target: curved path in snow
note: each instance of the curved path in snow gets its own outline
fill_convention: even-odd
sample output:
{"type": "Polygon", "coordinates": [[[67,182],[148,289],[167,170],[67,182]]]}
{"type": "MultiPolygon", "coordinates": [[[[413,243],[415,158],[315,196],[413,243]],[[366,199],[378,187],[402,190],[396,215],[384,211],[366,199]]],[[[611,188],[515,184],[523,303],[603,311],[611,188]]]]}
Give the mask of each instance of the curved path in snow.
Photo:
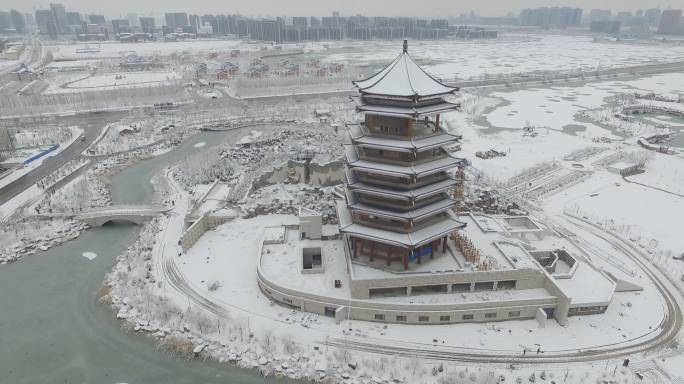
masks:
{"type": "MultiPolygon", "coordinates": [[[[594,225],[572,217],[567,216],[561,218],[566,225],[580,227],[612,245],[630,258],[652,281],[662,296],[667,309],[659,326],[650,332],[628,340],[585,348],[571,348],[563,350],[546,351],[539,355],[532,353],[523,356],[520,351],[468,348],[373,338],[359,338],[349,337],[345,339],[331,337],[321,344],[362,352],[409,357],[417,357],[428,360],[512,364],[585,362],[623,357],[634,354],[657,350],[667,345],[677,336],[682,324],[681,302],[682,296],[674,284],[661,272],[647,261],[644,255],[631,244],[612,234],[594,225]]],[[[183,274],[173,257],[162,251],[162,256],[157,258],[157,267],[162,273],[165,280],[176,290],[194,304],[218,316],[228,318],[237,311],[254,316],[266,318],[264,314],[252,312],[248,309],[218,300],[201,288],[193,286],[183,274]]],[[[174,181],[168,180],[177,193],[179,188],[174,181]]],[[[325,331],[310,329],[323,333],[325,331]]]]}
{"type": "Polygon", "coordinates": [[[433,360],[490,363],[553,363],[584,362],[625,357],[628,355],[656,350],[669,344],[676,338],[682,325],[682,296],[678,289],[662,272],[645,260],[645,256],[631,244],[593,224],[569,216],[566,220],[569,224],[581,227],[614,246],[634,261],[653,282],[664,299],[668,310],[659,327],[652,332],[633,339],[587,348],[559,350],[538,355],[533,353],[523,356],[518,352],[468,349],[433,346],[429,344],[403,343],[394,342],[389,346],[386,340],[369,338],[362,341],[338,339],[332,339],[326,344],[347,349],[382,354],[398,355],[408,357],[418,357],[433,360]]]}

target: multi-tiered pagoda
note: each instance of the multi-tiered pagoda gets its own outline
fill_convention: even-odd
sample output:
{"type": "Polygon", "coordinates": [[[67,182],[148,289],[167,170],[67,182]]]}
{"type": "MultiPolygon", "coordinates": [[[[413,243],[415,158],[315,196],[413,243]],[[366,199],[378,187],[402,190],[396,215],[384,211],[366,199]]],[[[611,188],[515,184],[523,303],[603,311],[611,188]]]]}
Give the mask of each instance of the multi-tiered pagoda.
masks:
{"type": "Polygon", "coordinates": [[[360,94],[353,97],[358,112],[363,113],[364,121],[349,127],[351,144],[345,145],[346,165],[346,200],[337,203],[341,230],[351,257],[385,261],[388,266],[394,261],[402,262],[404,270],[409,269],[411,263],[421,263],[421,259],[445,252],[448,236],[466,225],[457,220],[452,211],[457,202],[450,197],[449,192],[457,183],[448,173],[463,161],[453,157],[443,148],[460,138],[444,131],[440,124],[440,114],[457,109],[459,105],[445,101],[444,97],[459,89],[445,85],[422,70],[408,53],[406,40],[402,52],[389,66],[367,79],[354,82],[360,94]]]}

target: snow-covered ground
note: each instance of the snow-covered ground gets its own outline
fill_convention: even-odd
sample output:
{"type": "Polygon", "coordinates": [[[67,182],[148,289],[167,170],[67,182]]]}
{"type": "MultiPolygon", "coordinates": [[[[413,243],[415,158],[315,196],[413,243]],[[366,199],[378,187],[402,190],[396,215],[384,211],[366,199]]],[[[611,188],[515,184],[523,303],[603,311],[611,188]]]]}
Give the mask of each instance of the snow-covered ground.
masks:
{"type": "Polygon", "coordinates": [[[46,90],[43,94],[75,93],[87,91],[97,91],[118,89],[133,88],[168,85],[173,85],[182,79],[182,74],[175,72],[126,72],[122,73],[114,73],[98,74],[90,76],[58,86],[53,86],[46,90]]]}
{"type": "MultiPolygon", "coordinates": [[[[499,39],[487,40],[409,41],[409,51],[428,72],[439,77],[467,79],[484,75],[515,74],[529,72],[562,71],[576,71],[581,69],[587,72],[601,68],[623,67],[661,62],[670,62],[684,59],[684,46],[675,44],[662,44],[656,41],[642,44],[617,44],[609,42],[594,42],[591,36],[574,36],[523,34],[503,34],[499,39]]],[[[400,51],[402,45],[398,42],[354,42],[331,43],[331,49],[320,54],[327,59],[334,61],[353,61],[359,63],[376,63],[378,69],[393,60],[400,51]]]]}
{"type": "Polygon", "coordinates": [[[84,152],[85,156],[102,155],[111,155],[131,151],[153,145],[167,146],[173,141],[179,141],[195,132],[195,128],[191,126],[185,116],[169,116],[165,118],[157,116],[151,118],[140,118],[130,117],[104,126],[99,135],[84,152]]]}
{"type": "MultiPolygon", "coordinates": [[[[442,78],[457,78],[464,79],[534,72],[555,71],[584,71],[588,73],[597,69],[675,61],[684,59],[684,46],[654,41],[641,44],[617,44],[610,42],[595,42],[589,36],[572,36],[521,34],[504,34],[499,39],[477,40],[410,41],[409,50],[415,56],[428,72],[442,78]],[[507,54],[501,55],[504,50],[507,54]]],[[[178,55],[203,56],[212,52],[221,54],[236,48],[246,53],[251,52],[269,54],[271,50],[261,51],[259,45],[227,40],[192,40],[194,41],[166,42],[125,43],[110,42],[99,44],[63,44],[51,45],[50,49],[56,59],[91,60],[97,58],[121,58],[130,53],[146,56],[156,55],[167,56],[173,53],[178,55]],[[94,52],[78,53],[87,46],[94,52]]],[[[383,41],[343,41],[327,43],[328,49],[321,43],[282,44],[282,52],[289,50],[302,50],[312,57],[325,62],[342,62],[365,66],[381,66],[395,58],[401,47],[399,43],[394,44],[383,41]]],[[[297,93],[291,89],[287,93],[297,93]]]]}
{"type": "MultiPolygon", "coordinates": [[[[80,43],[58,44],[50,45],[49,48],[52,53],[55,60],[66,59],[119,58],[131,53],[142,55],[169,55],[172,53],[180,53],[184,52],[195,54],[202,52],[219,51],[230,50],[239,46],[241,41],[221,40],[200,40],[202,39],[173,42],[150,42],[134,43],[104,42],[100,44],[96,43],[80,43]],[[84,48],[89,48],[90,52],[83,52],[84,48]]],[[[241,50],[247,47],[240,47],[241,50]]]]}
{"type": "MultiPolygon", "coordinates": [[[[589,179],[549,198],[545,205],[546,210],[559,213],[566,210],[578,216],[585,216],[595,222],[609,222],[616,227],[622,227],[622,232],[628,237],[646,242],[641,244],[648,246],[652,238],[658,242],[658,249],[671,255],[684,252],[684,239],[677,229],[679,220],[684,211],[684,197],[670,194],[641,185],[626,182],[618,175],[604,171],[596,173],[589,179]]],[[[667,177],[684,172],[684,160],[670,158],[669,161],[676,161],[678,166],[672,166],[677,170],[669,175],[659,174],[651,168],[640,179],[647,183],[653,178],[664,184],[667,177]],[[649,172],[654,175],[649,177],[649,172]]],[[[681,184],[681,179],[668,179],[667,184],[681,184]]]]}
{"type": "MultiPolygon", "coordinates": [[[[314,146],[330,161],[339,156],[339,139],[327,125],[311,125],[298,136],[278,123],[244,137],[249,147],[217,147],[207,150],[196,144],[197,155],[185,159],[179,176],[183,188],[172,182],[174,211],[144,227],[140,241],[121,256],[108,281],[112,286],[110,298],[121,319],[126,319],[135,330],[153,332],[165,345],[189,343],[191,348],[208,343],[205,353],[217,359],[288,376],[377,383],[397,378],[404,382],[494,382],[503,374],[507,382],[530,381],[530,373],[543,382],[591,383],[609,381],[632,383],[631,371],[617,367],[622,360],[581,364],[509,367],[493,364],[478,368],[471,364],[448,364],[433,377],[430,370],[440,364],[417,357],[381,356],[325,345],[327,340],[362,341],[379,345],[404,346],[471,353],[518,354],[537,343],[549,355],[565,349],[596,348],[609,343],[632,343],[654,333],[663,318],[663,301],[645,276],[636,276],[646,290],[638,293],[617,293],[606,315],[573,317],[565,328],[553,323],[541,329],[534,320],[427,327],[357,322],[334,323],[331,319],[301,313],[272,304],[262,295],[256,283],[256,253],[265,227],[296,222],[294,216],[262,214],[266,212],[287,213],[290,198],[299,205],[305,191],[324,204],[330,193],[313,192],[298,185],[276,184],[255,189],[240,203],[251,208],[250,219],[238,219],[206,233],[188,253],[179,255],[178,240],[190,199],[184,189],[218,179],[243,184],[236,187],[222,185],[206,208],[215,209],[237,190],[240,199],[252,188],[251,179],[287,159],[289,150],[314,146]],[[215,305],[205,312],[196,302],[206,297],[215,305]]],[[[599,160],[623,150],[642,151],[629,139],[620,144],[593,143],[592,137],[620,138],[614,130],[582,117],[582,112],[609,109],[612,97],[635,92],[652,92],[677,98],[684,88],[684,75],[676,73],[630,79],[567,85],[560,82],[544,87],[478,92],[462,96],[465,113],[452,113],[442,117],[451,131],[463,134],[463,149],[454,155],[473,161],[469,183],[488,183],[503,189],[514,176],[550,163],[555,169],[530,183],[551,184],[578,171],[582,177],[555,185],[557,189],[522,202],[549,219],[562,222],[567,212],[608,227],[625,238],[676,281],[684,271],[684,263],[671,259],[684,249],[677,221],[684,213],[683,187],[684,159],[658,154],[649,158],[645,173],[624,179],[605,170],[599,160]],[[507,156],[484,160],[474,156],[475,152],[495,149],[507,156]],[[525,134],[521,127],[535,126],[535,135],[525,134]],[[579,151],[591,147],[599,148],[584,157],[579,151]]],[[[593,41],[587,37],[540,35],[507,35],[498,40],[409,42],[409,50],[430,73],[445,78],[466,78],[536,71],[572,71],[680,60],[684,59],[684,46],[661,44],[616,44],[593,41]]],[[[232,49],[255,50],[259,47],[233,41],[205,40],[179,43],[100,44],[96,53],[76,53],[84,44],[51,46],[57,58],[118,58],[134,51],[140,55],[202,54],[232,49]]],[[[325,60],[377,66],[394,58],[401,48],[391,42],[333,42],[328,50],[320,44],[303,44],[301,48],[325,60]]],[[[573,226],[572,231],[596,256],[592,261],[600,267],[625,274],[641,268],[592,233],[573,226]]],[[[312,111],[330,100],[310,100],[299,104],[289,100],[236,108],[235,114],[313,119],[312,111]]],[[[153,134],[145,131],[141,139],[112,129],[92,148],[99,153],[110,153],[148,143],[153,134]],[[129,138],[136,145],[118,145],[129,138]]],[[[79,89],[129,86],[151,77],[126,73],[126,79],[116,79],[114,74],[98,75],[70,84],[79,89]]],[[[90,202],[88,179],[81,176],[53,197],[59,200],[73,194],[90,202]]],[[[335,99],[333,111],[341,121],[352,121],[353,108],[335,99]]],[[[307,86],[299,80],[276,83],[290,93],[307,86]]],[[[7,207],[19,206],[36,198],[31,189],[7,207]]],[[[671,372],[683,375],[676,356],[663,362],[671,372]]],[[[130,159],[126,154],[102,166],[104,171],[130,159]]],[[[164,72],[157,72],[155,79],[165,82],[164,72]]],[[[62,203],[61,209],[75,209],[62,203]]]]}
{"type": "MultiPolygon", "coordinates": [[[[519,336],[525,334],[536,341],[532,343],[543,343],[543,349],[548,353],[558,350],[593,347],[619,340],[631,339],[650,332],[660,321],[662,315],[657,292],[644,280],[639,281],[647,287],[642,293],[618,293],[605,315],[571,318],[566,328],[552,323],[543,329],[534,320],[516,321],[491,324],[464,324],[426,327],[419,325],[379,325],[372,323],[354,322],[354,327],[361,330],[370,338],[376,338],[385,342],[389,340],[408,343],[429,343],[438,335],[449,346],[482,353],[481,349],[496,350],[508,353],[522,350],[521,345],[527,345],[519,336]],[[637,320],[625,308],[628,303],[640,315],[637,320]]],[[[278,306],[272,306],[269,300],[262,297],[256,281],[256,254],[265,228],[285,224],[297,224],[297,219],[293,216],[268,215],[245,220],[239,219],[208,233],[198,241],[192,249],[178,259],[179,269],[192,286],[199,287],[209,281],[221,281],[221,288],[209,294],[218,301],[264,319],[279,319],[288,311],[278,306]]],[[[335,338],[345,326],[336,324],[333,319],[319,319],[320,324],[310,327],[319,333],[328,334],[335,338]]],[[[303,333],[295,338],[302,341],[312,337],[303,333]]],[[[296,331],[289,328],[288,333],[296,331]]]]}
{"type": "Polygon", "coordinates": [[[574,85],[566,86],[559,84],[547,87],[537,87],[512,91],[492,92],[491,97],[499,98],[502,104],[486,115],[486,121],[494,127],[508,129],[520,129],[528,123],[537,127],[548,127],[554,130],[580,130],[575,134],[589,138],[602,136],[613,137],[612,133],[606,129],[585,121],[577,119],[579,112],[594,109],[598,109],[604,106],[606,98],[625,93],[630,93],[638,91],[669,95],[681,95],[684,88],[684,74],[673,73],[652,76],[634,80],[612,81],[589,83],[578,86],[574,85]]]}
{"type": "Polygon", "coordinates": [[[0,206],[0,222],[4,221],[14,214],[16,210],[32,201],[37,199],[44,193],[38,186],[34,184],[0,206]]]}
{"type": "Polygon", "coordinates": [[[20,64],[22,60],[14,60],[0,59],[0,72],[8,71],[14,68],[20,64]]]}
{"type": "Polygon", "coordinates": [[[39,250],[43,251],[76,237],[87,227],[83,224],[72,220],[54,219],[48,220],[34,220],[0,224],[0,234],[3,240],[3,245],[0,251],[0,264],[4,264],[15,261],[20,258],[33,253],[39,250]],[[27,236],[28,232],[32,236],[27,236]]]}
{"type": "Polygon", "coordinates": [[[684,159],[662,154],[655,154],[647,161],[645,172],[627,178],[631,181],[642,183],[654,187],[682,195],[684,195],[684,164],[684,159]]]}
{"type": "MultiPolygon", "coordinates": [[[[40,166],[45,159],[56,155],[75,142],[84,131],[76,126],[70,126],[63,132],[59,130],[57,135],[49,132],[46,136],[40,131],[31,131],[30,133],[21,135],[21,140],[27,145],[39,145],[39,143],[48,144],[59,144],[58,148],[31,162],[14,168],[11,172],[0,179],[0,188],[9,184],[40,166]],[[52,140],[62,140],[60,141],[50,141],[52,140]]],[[[47,149],[49,147],[40,147],[24,151],[18,151],[21,155],[14,158],[7,159],[6,162],[13,163],[22,163],[32,157],[47,149]]]]}
{"type": "MultiPolygon", "coordinates": [[[[354,321],[337,324],[331,319],[299,313],[273,304],[261,294],[256,282],[256,255],[265,227],[298,222],[294,216],[271,215],[233,221],[205,234],[186,254],[180,254],[176,241],[183,227],[182,218],[187,210],[189,196],[173,181],[174,213],[156,222],[145,232],[141,245],[155,243],[153,250],[138,252],[135,247],[121,257],[108,281],[112,286],[110,297],[121,319],[126,319],[137,330],[148,330],[162,339],[161,344],[186,340],[195,345],[207,344],[207,353],[220,361],[232,361],[247,367],[257,367],[266,372],[278,372],[294,377],[327,377],[339,382],[347,376],[370,381],[383,361],[376,355],[335,348],[325,354],[303,352],[330,339],[370,342],[381,345],[399,345],[474,353],[521,353],[523,349],[534,350],[537,342],[546,354],[568,349],[593,347],[618,342],[630,343],[650,336],[661,322],[663,306],[655,287],[644,276],[635,277],[644,288],[644,292],[618,293],[606,314],[571,318],[569,326],[563,327],[553,323],[542,329],[534,320],[488,324],[468,324],[444,326],[390,325],[354,321]],[[195,310],[181,320],[174,313],[180,314],[188,305],[188,295],[205,297],[215,304],[209,312],[195,310]],[[363,368],[357,371],[346,366],[345,359],[360,363],[363,368]],[[253,336],[244,336],[246,327],[253,336]],[[439,346],[434,346],[433,339],[439,340],[439,346]]],[[[541,374],[539,367],[524,367],[517,371],[508,371],[494,365],[475,371],[459,365],[453,374],[475,375],[475,381],[504,374],[509,380],[541,374]]],[[[435,362],[414,359],[410,365],[395,367],[393,374],[411,382],[418,380],[432,382],[439,379],[428,379],[435,362]]],[[[575,383],[592,382],[605,373],[606,368],[583,364],[564,377],[575,383]]],[[[598,239],[589,240],[609,255],[606,259],[596,258],[595,263],[604,268],[615,268],[610,259],[617,258],[630,269],[639,269],[632,262],[598,239]]],[[[544,367],[545,375],[562,376],[565,368],[544,367]]],[[[630,371],[621,370],[616,377],[629,378],[630,371]]],[[[590,239],[591,234],[581,234],[584,239],[590,239]]]]}

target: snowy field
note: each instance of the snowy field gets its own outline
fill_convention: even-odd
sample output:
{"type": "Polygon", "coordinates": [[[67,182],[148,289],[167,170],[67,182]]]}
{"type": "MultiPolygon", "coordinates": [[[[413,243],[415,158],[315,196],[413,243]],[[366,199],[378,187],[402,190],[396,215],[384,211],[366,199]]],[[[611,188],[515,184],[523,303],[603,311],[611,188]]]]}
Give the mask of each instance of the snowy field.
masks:
{"type": "MultiPolygon", "coordinates": [[[[617,44],[609,42],[594,42],[590,36],[568,36],[508,34],[497,39],[472,41],[454,40],[430,41],[410,41],[409,51],[429,73],[444,78],[455,78],[466,79],[483,75],[514,74],[539,71],[560,71],[579,70],[590,71],[596,69],[677,61],[684,59],[684,46],[653,42],[645,44],[617,44]]],[[[122,43],[112,42],[97,44],[57,44],[48,46],[56,60],[71,59],[119,58],[131,53],[145,56],[154,55],[166,56],[175,53],[188,53],[193,55],[237,49],[246,52],[260,51],[265,55],[273,52],[271,48],[262,52],[259,48],[271,46],[251,44],[228,40],[193,40],[191,41],[169,42],[122,43]],[[86,47],[100,52],[78,53],[86,47]]],[[[300,49],[326,62],[346,62],[360,65],[381,66],[395,58],[402,48],[399,41],[344,41],[328,43],[329,49],[320,43],[282,44],[283,52],[292,49],[300,49]]]]}
{"type": "Polygon", "coordinates": [[[105,42],[100,44],[92,43],[57,44],[46,46],[53,54],[54,60],[68,59],[119,58],[131,53],[135,53],[139,55],[159,55],[166,56],[172,53],[178,53],[185,52],[192,53],[216,51],[230,50],[236,48],[241,45],[239,41],[224,40],[187,40],[189,41],[169,42],[153,42],[131,43],[105,42]],[[94,52],[78,52],[78,50],[83,50],[86,48],[94,52]]]}
{"type": "Polygon", "coordinates": [[[573,162],[564,162],[564,157],[573,152],[590,147],[602,148],[605,152],[575,163],[590,175],[587,180],[545,197],[542,206],[549,213],[559,213],[569,210],[602,222],[612,219],[616,225],[624,228],[626,238],[631,236],[648,243],[654,238],[657,244],[656,253],[667,255],[678,254],[684,252],[684,243],[673,218],[684,215],[684,189],[682,182],[684,175],[684,161],[681,157],[661,154],[640,149],[631,138],[619,144],[596,143],[590,139],[603,136],[620,139],[615,132],[582,119],[579,113],[605,108],[611,104],[611,97],[634,92],[647,93],[651,92],[673,98],[679,97],[684,89],[684,74],[672,73],[619,81],[592,82],[581,85],[538,87],[508,91],[496,91],[482,94],[462,93],[465,113],[451,113],[443,117],[451,131],[463,134],[463,149],[454,155],[469,159],[486,182],[503,183],[515,175],[540,164],[557,162],[561,167],[559,175],[571,168],[573,162]],[[629,183],[617,176],[591,164],[618,151],[635,152],[647,157],[645,173],[628,177],[629,183]],[[507,156],[483,160],[475,156],[475,152],[489,149],[503,152],[507,156]],[[522,128],[528,124],[536,127],[537,137],[526,135],[522,128]]]}
{"type": "Polygon", "coordinates": [[[588,143],[585,139],[549,129],[540,129],[537,137],[524,136],[521,130],[507,130],[492,134],[482,133],[480,129],[472,124],[462,122],[463,116],[457,113],[445,115],[444,119],[453,127],[452,131],[463,135],[463,149],[454,155],[458,157],[464,157],[471,161],[474,168],[481,172],[491,181],[502,182],[526,169],[541,163],[561,160],[566,155],[578,149],[586,147],[588,143]],[[506,153],[506,157],[500,157],[484,160],[475,156],[475,152],[488,150],[493,149],[506,153]]]}
{"type": "MultiPolygon", "coordinates": [[[[57,149],[27,164],[20,165],[0,180],[0,189],[35,169],[40,166],[45,159],[56,155],[75,142],[82,134],[83,130],[75,126],[69,127],[61,127],[48,130],[36,131],[20,131],[20,139],[24,145],[31,146],[31,148],[24,151],[19,151],[19,156],[14,158],[6,159],[7,162],[17,163],[21,163],[33,156],[38,154],[49,147],[35,147],[39,145],[60,144],[57,149]]],[[[0,210],[4,209],[0,205],[0,210]]]]}
{"type": "Polygon", "coordinates": [[[12,60],[0,59],[0,73],[11,70],[13,68],[19,65],[22,62],[19,60],[12,60]]]}
{"type": "MultiPolygon", "coordinates": [[[[426,326],[351,322],[335,323],[332,319],[304,314],[271,303],[259,290],[256,280],[256,257],[265,227],[296,222],[293,216],[272,215],[236,220],[206,233],[186,254],[180,254],[177,245],[189,196],[176,184],[174,213],[156,221],[160,226],[143,229],[141,250],[132,246],[130,259],[122,257],[111,275],[121,280],[113,301],[121,309],[118,314],[139,329],[155,327],[161,339],[171,334],[184,338],[186,325],[194,331],[195,343],[207,341],[220,361],[235,361],[238,355],[242,366],[265,367],[294,376],[316,377],[323,373],[342,381],[345,374],[362,383],[393,381],[382,372],[390,370],[406,382],[439,382],[429,374],[432,363],[416,357],[402,359],[352,352],[353,360],[361,363],[359,370],[346,368],[347,350],[310,352],[331,338],[392,346],[398,345],[470,353],[516,355],[538,343],[545,353],[591,348],[613,343],[633,343],[647,339],[656,331],[663,318],[663,302],[654,285],[642,273],[632,277],[646,289],[641,292],[617,293],[605,315],[572,317],[564,328],[552,321],[543,329],[533,320],[492,323],[426,326]],[[224,316],[199,310],[194,301],[199,297],[210,299],[224,316]],[[183,278],[182,284],[170,282],[174,273],[183,278]],[[255,335],[242,342],[243,331],[255,335]],[[160,331],[159,322],[174,330],[160,331]],[[147,248],[158,235],[154,248],[147,248]]],[[[610,97],[631,92],[654,92],[676,98],[684,93],[684,74],[674,73],[640,78],[591,82],[580,85],[557,82],[549,86],[478,92],[462,95],[465,113],[452,113],[442,116],[451,131],[463,135],[463,149],[454,155],[473,161],[470,183],[485,182],[501,186],[513,176],[541,164],[557,164],[561,170],[548,179],[569,174],[574,164],[586,171],[587,178],[535,200],[532,205],[559,221],[568,212],[614,228],[658,265],[667,265],[673,278],[684,272],[684,264],[670,258],[684,249],[677,219],[684,214],[684,159],[642,151],[631,140],[620,144],[594,143],[591,139],[599,137],[619,138],[614,131],[579,116],[583,112],[609,107],[610,97]],[[628,178],[633,184],[593,163],[620,150],[633,150],[651,154],[644,173],[628,178]],[[599,153],[581,161],[563,160],[566,155],[588,147],[599,147],[599,153]],[[474,153],[493,149],[507,156],[484,160],[474,153]],[[535,135],[524,134],[522,126],[535,126],[535,135]]],[[[409,51],[429,72],[443,78],[493,76],[538,71],[573,71],[684,60],[684,46],[660,44],[619,44],[592,41],[589,37],[538,35],[505,35],[501,39],[478,41],[409,41],[409,51]]],[[[85,44],[62,44],[49,46],[56,58],[85,60],[117,59],[129,53],[166,56],[186,53],[193,59],[212,52],[223,54],[232,49],[268,54],[275,50],[237,41],[199,40],[182,42],[118,43],[89,44],[100,52],[79,53],[85,44]]],[[[283,153],[284,138],[274,137],[261,148],[231,149],[221,153],[204,149],[201,142],[194,147],[204,154],[183,160],[184,170],[214,177],[213,168],[248,185],[256,169],[272,159],[273,153],[283,153]],[[232,162],[240,164],[232,175],[232,162]]],[[[515,382],[517,376],[527,380],[531,372],[553,374],[555,383],[602,383],[612,379],[601,374],[614,365],[618,383],[632,383],[629,371],[618,368],[619,361],[575,367],[570,374],[567,367],[525,366],[519,373],[502,366],[482,368],[450,365],[457,382],[496,382],[494,370],[515,382]]],[[[298,48],[324,61],[339,61],[361,66],[370,71],[395,58],[402,46],[397,42],[343,42],[331,43],[329,49],[320,43],[283,46],[283,50],[298,48]]],[[[66,87],[52,87],[48,92],[60,93],[166,84],[180,80],[179,72],[153,72],[97,75],[81,79],[85,74],[56,74],[66,87]]],[[[150,143],[161,136],[159,124],[143,127],[141,132],[112,128],[92,149],[97,153],[111,153],[150,143]]],[[[592,262],[609,271],[621,266],[617,274],[640,270],[636,264],[591,233],[572,228],[582,240],[602,249],[592,262]]],[[[68,196],[99,204],[97,191],[88,185],[93,181],[81,175],[45,204],[65,210],[78,209],[76,204],[52,204],[68,196]]],[[[271,116],[310,117],[313,109],[319,107],[308,102],[296,104],[288,100],[286,108],[256,104],[237,112],[271,116]]],[[[247,198],[272,206],[302,190],[278,184],[257,190],[247,198]]],[[[35,186],[0,208],[0,219],[13,210],[40,198],[41,192],[35,186]]],[[[318,89],[297,79],[268,84],[269,94],[318,89]]],[[[214,210],[236,187],[221,186],[198,211],[214,210]]],[[[307,145],[328,142],[322,149],[331,156],[338,153],[328,148],[339,144],[325,136],[294,137],[307,145]]],[[[332,100],[334,113],[347,116],[351,106],[332,100]]],[[[244,85],[243,94],[260,94],[261,88],[244,85]]],[[[676,373],[677,358],[667,362],[676,373]]]]}
{"type": "Polygon", "coordinates": [[[90,76],[78,75],[71,75],[76,80],[59,85],[54,84],[42,94],[50,94],[69,93],[98,90],[96,91],[119,89],[142,87],[167,85],[171,85],[176,83],[183,78],[181,73],[169,71],[163,72],[135,72],[99,74],[90,76]]]}
{"type": "MultiPolygon", "coordinates": [[[[376,338],[380,341],[398,341],[412,343],[429,343],[437,334],[449,347],[482,352],[496,350],[509,353],[521,351],[525,341],[519,335],[527,335],[537,343],[543,342],[544,348],[548,353],[558,350],[595,347],[618,340],[629,340],[651,332],[652,327],[657,327],[662,315],[662,310],[657,293],[643,278],[639,283],[646,286],[645,292],[617,293],[606,315],[569,318],[570,325],[562,327],[552,321],[544,328],[540,328],[535,320],[511,321],[493,324],[464,324],[439,326],[403,325],[390,324],[379,326],[375,323],[353,322],[368,338],[376,338]],[[634,311],[641,314],[638,322],[628,313],[621,314],[628,302],[634,311]]],[[[262,297],[256,281],[256,254],[265,228],[283,223],[297,223],[296,217],[272,215],[243,220],[239,219],[206,233],[188,253],[180,257],[180,270],[194,287],[207,287],[207,282],[220,281],[222,288],[212,292],[205,291],[218,301],[265,319],[275,319],[277,326],[282,328],[281,319],[288,312],[280,306],[271,306],[268,299],[262,297]]],[[[331,319],[319,319],[320,323],[311,327],[317,331],[338,336],[343,329],[331,319]]],[[[310,337],[303,333],[296,338],[300,340],[310,337]]],[[[296,332],[295,328],[286,332],[296,332]]]]}
{"type": "Polygon", "coordinates": [[[646,165],[646,172],[641,174],[635,175],[628,178],[631,181],[642,183],[671,192],[684,195],[684,159],[661,154],[657,154],[650,158],[646,165]]]}
{"type": "MultiPolygon", "coordinates": [[[[647,247],[651,239],[656,239],[659,249],[669,250],[672,255],[678,250],[684,251],[684,239],[681,235],[678,222],[684,211],[684,197],[673,195],[644,186],[626,182],[618,175],[607,172],[598,172],[587,181],[572,187],[548,199],[544,207],[549,211],[561,213],[565,209],[579,216],[585,216],[596,222],[611,222],[615,226],[624,226],[623,232],[636,241],[641,241],[640,245],[647,247]]],[[[665,184],[668,174],[659,174],[651,169],[640,178],[646,183],[654,179],[669,187],[674,181],[680,189],[681,179],[671,179],[665,184]]],[[[684,172],[684,161],[670,157],[669,161],[675,161],[679,163],[674,173],[684,172]]]]}
{"type": "MultiPolygon", "coordinates": [[[[607,42],[594,42],[590,36],[571,36],[504,34],[499,39],[485,40],[409,41],[409,51],[427,72],[442,78],[455,78],[466,79],[483,75],[513,74],[539,71],[594,70],[598,67],[603,68],[630,66],[663,62],[670,62],[684,59],[684,45],[665,45],[655,41],[648,44],[618,44],[607,42]]],[[[333,43],[329,52],[320,53],[325,59],[333,61],[350,61],[358,63],[375,63],[379,68],[394,59],[401,49],[401,43],[396,41],[375,41],[373,42],[347,42],[333,43]]]]}
{"type": "MultiPolygon", "coordinates": [[[[439,369],[439,363],[417,358],[384,357],[343,348],[325,347],[326,353],[312,351],[312,347],[329,340],[345,340],[452,352],[520,354],[524,347],[534,351],[536,342],[547,354],[557,350],[621,341],[631,343],[653,332],[662,317],[661,303],[652,287],[643,277],[638,281],[647,289],[642,292],[617,294],[606,315],[576,317],[569,320],[572,326],[562,327],[552,322],[542,329],[534,320],[497,323],[430,326],[383,324],[354,321],[337,324],[331,319],[303,313],[272,304],[261,293],[254,278],[256,257],[249,257],[257,250],[265,227],[297,222],[294,216],[272,215],[231,222],[205,234],[188,253],[178,256],[175,244],[170,241],[182,227],[182,214],[171,216],[160,223],[162,241],[146,254],[138,255],[136,245],[130,252],[138,257],[121,259],[112,276],[125,281],[150,279],[148,265],[154,265],[152,284],[115,286],[113,300],[118,310],[117,316],[130,322],[135,330],[148,330],[170,342],[179,338],[208,343],[207,352],[220,361],[230,361],[266,372],[306,378],[332,378],[336,383],[353,376],[360,382],[390,382],[396,377],[401,382],[439,383],[439,377],[430,377],[439,369]],[[211,300],[222,316],[195,310],[180,318],[162,319],[190,305],[185,294],[200,295],[211,300]],[[185,280],[182,284],[174,283],[172,290],[163,274],[169,273],[170,263],[175,264],[171,269],[185,280]],[[170,297],[171,301],[151,299],[149,295],[170,297]],[[358,369],[347,368],[347,361],[360,365],[358,369]],[[245,329],[254,334],[247,342],[245,329]],[[153,308],[145,309],[144,303],[152,303],[153,308]]],[[[496,382],[501,374],[507,381],[516,382],[517,377],[538,377],[542,380],[561,378],[567,383],[593,383],[606,375],[608,365],[618,367],[616,362],[595,364],[545,365],[519,366],[514,370],[498,365],[479,366],[443,363],[444,370],[464,382],[496,382]]],[[[631,383],[629,370],[614,368],[620,382],[631,383]]],[[[178,197],[176,207],[183,213],[187,197],[178,197]]],[[[155,231],[153,226],[142,235],[149,241],[155,231]]]]}
{"type": "Polygon", "coordinates": [[[576,118],[579,112],[599,108],[605,104],[605,99],[620,94],[637,92],[654,93],[675,97],[684,94],[684,74],[678,73],[651,76],[632,80],[589,83],[578,86],[567,86],[559,85],[548,87],[539,87],[503,92],[494,92],[489,96],[501,99],[501,104],[492,111],[486,115],[486,121],[494,127],[508,129],[520,129],[528,123],[538,127],[547,127],[558,131],[576,129],[580,131],[575,134],[589,138],[603,136],[613,136],[609,130],[576,118]]]}

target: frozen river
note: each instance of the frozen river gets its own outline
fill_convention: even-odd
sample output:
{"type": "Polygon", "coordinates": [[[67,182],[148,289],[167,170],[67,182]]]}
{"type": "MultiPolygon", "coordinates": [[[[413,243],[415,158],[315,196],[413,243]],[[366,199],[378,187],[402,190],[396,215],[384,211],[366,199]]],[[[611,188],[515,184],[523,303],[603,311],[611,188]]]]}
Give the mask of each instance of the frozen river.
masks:
{"type": "MultiPolygon", "coordinates": [[[[17,384],[28,383],[127,383],[131,384],[180,383],[264,383],[268,381],[255,372],[207,362],[181,360],[156,350],[153,340],[133,334],[126,334],[107,305],[97,303],[98,291],[105,273],[111,268],[117,255],[136,239],[138,227],[120,224],[89,230],[77,239],[45,252],[39,252],[18,262],[2,266],[0,275],[0,382],[17,384]],[[94,252],[98,256],[91,260],[81,255],[85,252],[94,252]]],[[[138,203],[149,202],[152,196],[152,188],[148,181],[157,170],[171,163],[179,161],[200,142],[207,142],[209,146],[218,144],[235,132],[203,133],[192,138],[175,150],[153,159],[140,162],[122,171],[113,178],[113,203],[138,203]]]]}

